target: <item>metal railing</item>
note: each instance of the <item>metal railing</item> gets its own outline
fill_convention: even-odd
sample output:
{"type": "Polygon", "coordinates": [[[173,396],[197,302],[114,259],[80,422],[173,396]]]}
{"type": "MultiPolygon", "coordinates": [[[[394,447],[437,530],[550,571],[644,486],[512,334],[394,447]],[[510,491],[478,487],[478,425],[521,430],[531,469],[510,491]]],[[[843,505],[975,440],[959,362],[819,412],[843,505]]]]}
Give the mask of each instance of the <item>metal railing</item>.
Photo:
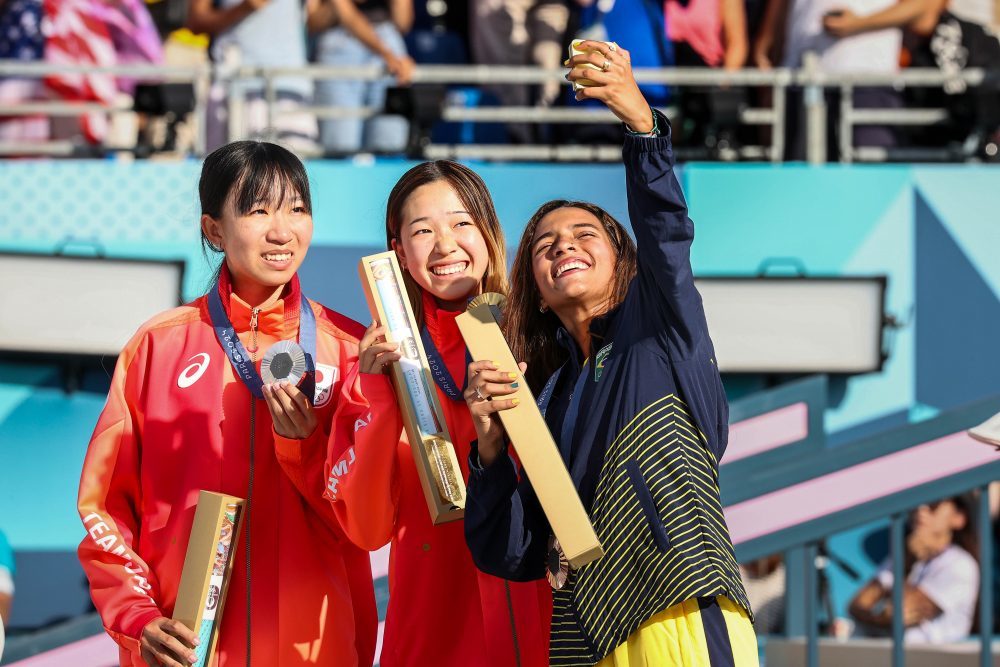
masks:
{"type": "MultiPolygon", "coordinates": [[[[853,92],[861,87],[943,88],[957,84],[975,88],[987,82],[986,72],[977,68],[949,74],[936,69],[911,69],[892,74],[829,74],[819,69],[816,59],[807,58],[804,69],[745,70],[729,71],[702,68],[638,69],[634,72],[639,83],[669,85],[682,91],[692,88],[767,88],[770,92],[770,107],[740,107],[738,117],[740,125],[770,127],[770,142],[718,151],[718,159],[780,162],[784,158],[788,91],[794,88],[802,91],[807,161],[825,163],[828,138],[826,90],[840,90],[839,145],[841,161],[884,161],[894,156],[889,150],[853,145],[853,127],[860,125],[912,126],[944,122],[950,117],[948,108],[856,109],[853,92]]],[[[195,153],[202,156],[206,148],[205,119],[212,82],[226,86],[230,111],[230,140],[237,131],[248,84],[263,92],[269,129],[288,111],[279,108],[277,80],[285,76],[319,80],[387,80],[382,68],[312,65],[304,67],[226,67],[218,65],[179,67],[146,65],[97,67],[0,60],[0,76],[31,79],[70,74],[110,74],[150,82],[190,83],[195,87],[195,153]]],[[[558,145],[430,144],[423,149],[427,158],[443,157],[538,160],[618,160],[619,145],[558,145]]],[[[617,122],[605,109],[444,105],[439,119],[462,123],[600,124],[617,122]]],[[[556,81],[566,85],[562,71],[528,67],[421,65],[414,71],[413,84],[462,85],[538,85],[556,81]]],[[[52,118],[79,116],[97,112],[112,114],[129,113],[128,105],[41,100],[14,104],[0,104],[0,117],[40,115],[52,118]]],[[[65,141],[26,144],[0,143],[0,154],[72,154],[80,145],[65,141]]],[[[322,118],[372,117],[382,111],[374,108],[341,108],[313,105],[295,109],[322,118]]],[[[924,151],[913,156],[931,159],[944,157],[924,151]]],[[[113,151],[129,147],[108,145],[97,148],[113,151]]],[[[676,115],[676,109],[666,108],[668,116],[676,115]]]]}

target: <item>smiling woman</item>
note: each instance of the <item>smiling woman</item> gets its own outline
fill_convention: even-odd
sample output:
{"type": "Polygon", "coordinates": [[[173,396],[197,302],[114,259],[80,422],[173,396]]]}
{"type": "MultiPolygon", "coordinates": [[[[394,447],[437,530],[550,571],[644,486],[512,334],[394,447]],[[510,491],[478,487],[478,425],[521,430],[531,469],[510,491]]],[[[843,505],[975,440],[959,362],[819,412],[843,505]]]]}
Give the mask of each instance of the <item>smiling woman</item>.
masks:
{"type": "MultiPolygon", "coordinates": [[[[528,222],[513,263],[513,275],[524,276],[535,273],[536,263],[542,280],[520,280],[510,294],[504,317],[504,328],[516,359],[532,360],[525,374],[530,386],[537,389],[558,369],[565,357],[565,349],[556,341],[561,322],[549,312],[575,303],[582,313],[604,312],[614,304],[621,303],[636,272],[636,247],[620,223],[599,206],[588,202],[553,200],[542,205],[528,222]],[[555,260],[552,245],[570,251],[555,260]]],[[[588,332],[580,330],[577,335],[586,336],[588,332]]]]}
{"type": "Polygon", "coordinates": [[[171,619],[199,490],[245,498],[244,527],[227,596],[217,652],[220,664],[304,665],[301,646],[311,646],[310,665],[371,665],[374,654],[377,619],[368,554],[346,543],[328,504],[323,499],[323,467],[340,378],[355,360],[362,326],[302,296],[296,272],[308,250],[313,228],[308,182],[303,165],[293,154],[274,144],[246,141],[226,145],[206,157],[199,186],[203,244],[224,256],[216,279],[208,294],[185,306],[160,314],[141,327],[120,355],[108,399],[91,441],[82,472],[78,507],[89,532],[78,549],[94,602],[111,637],[121,645],[121,665],[190,665],[198,639],[191,629],[171,619]],[[295,385],[287,381],[264,383],[261,362],[292,348],[305,358],[305,378],[295,385]]]}
{"type": "MultiPolygon", "coordinates": [[[[346,398],[335,418],[335,433],[327,466],[328,472],[339,471],[336,484],[327,495],[348,536],[359,546],[373,550],[391,540],[390,591],[381,661],[386,667],[434,665],[444,667],[541,667],[548,664],[547,647],[551,597],[543,581],[515,585],[477,571],[465,544],[461,520],[432,526],[395,396],[383,369],[400,357],[395,345],[384,341],[385,328],[375,322],[360,341],[359,363],[346,379],[346,398]],[[441,628],[448,628],[447,641],[440,641],[441,628]]],[[[454,162],[440,161],[418,164],[401,178],[389,196],[386,217],[387,245],[396,251],[436,384],[440,402],[460,463],[467,459],[475,433],[462,393],[467,351],[455,321],[470,299],[483,292],[507,292],[504,236],[488,190],[476,173],[454,162]]]]}
{"type": "Polygon", "coordinates": [[[624,162],[634,246],[624,227],[595,205],[557,200],[544,205],[529,221],[515,260],[506,334],[513,350],[526,362],[544,417],[606,554],[600,560],[569,570],[529,478],[519,472],[497,412],[511,408],[510,388],[515,381],[471,362],[466,400],[477,432],[477,447],[471,454],[465,526],[467,542],[477,565],[488,573],[519,582],[548,577],[554,589],[549,664],[624,667],[757,666],[758,659],[749,606],[721,506],[717,470],[728,436],[728,409],[701,300],[694,283],[690,261],[694,227],[674,171],[669,121],[648,106],[633,78],[629,53],[610,43],[585,41],[567,64],[569,81],[589,80],[576,97],[600,99],[625,125],[624,162]]]}

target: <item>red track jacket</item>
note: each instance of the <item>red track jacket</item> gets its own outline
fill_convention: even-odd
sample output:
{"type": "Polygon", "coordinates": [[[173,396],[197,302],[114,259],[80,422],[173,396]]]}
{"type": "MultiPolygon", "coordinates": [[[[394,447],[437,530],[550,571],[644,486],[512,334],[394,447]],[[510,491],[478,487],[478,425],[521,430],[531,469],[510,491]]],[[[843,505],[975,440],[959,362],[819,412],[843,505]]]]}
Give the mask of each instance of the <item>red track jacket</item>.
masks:
{"type": "MultiPolygon", "coordinates": [[[[381,662],[382,667],[541,667],[548,664],[548,639],[551,614],[551,591],[545,580],[526,583],[507,582],[476,570],[465,542],[462,519],[437,526],[432,525],[391,382],[383,375],[361,374],[356,364],[346,377],[336,415],[327,466],[327,495],[347,535],[360,547],[373,550],[392,540],[389,575],[390,600],[386,617],[381,662]]],[[[454,318],[459,314],[439,310],[431,297],[424,295],[424,310],[428,329],[457,385],[462,386],[467,373],[464,344],[454,318]]],[[[467,462],[475,430],[464,400],[452,400],[438,388],[438,394],[463,472],[468,477],[467,462]]]]}
{"type": "MultiPolygon", "coordinates": [[[[238,380],[213,331],[204,297],[158,316],[142,326],[120,355],[108,399],[91,441],[82,472],[78,508],[87,532],[78,554],[90,582],[92,598],[110,635],[121,645],[121,665],[142,665],[137,641],[145,624],[157,616],[172,614],[199,491],[206,490],[247,498],[250,479],[250,427],[254,422],[253,497],[249,515],[251,563],[247,573],[245,529],[240,540],[223,617],[218,655],[220,667],[245,664],[249,620],[252,664],[264,667],[306,665],[372,665],[377,619],[368,555],[345,540],[328,502],[322,498],[324,463],[331,420],[345,370],[356,361],[358,324],[313,302],[317,323],[317,407],[320,426],[306,441],[289,440],[276,435],[264,400],[254,401],[248,389],[238,380]],[[252,580],[249,619],[247,609],[247,576],[252,580]]],[[[258,360],[275,341],[297,337],[300,295],[296,277],[281,301],[258,315],[258,360]]],[[[231,292],[225,271],[220,288],[230,319],[244,345],[249,344],[251,308],[231,292]]]]}

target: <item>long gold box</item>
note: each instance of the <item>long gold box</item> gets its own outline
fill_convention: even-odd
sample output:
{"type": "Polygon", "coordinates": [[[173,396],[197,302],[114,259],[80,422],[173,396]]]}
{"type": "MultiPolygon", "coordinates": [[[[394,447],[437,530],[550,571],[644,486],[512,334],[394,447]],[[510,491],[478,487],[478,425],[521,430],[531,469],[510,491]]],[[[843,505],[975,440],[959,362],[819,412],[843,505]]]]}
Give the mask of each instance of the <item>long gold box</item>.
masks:
{"type": "Polygon", "coordinates": [[[391,365],[391,376],[432,522],[438,524],[459,519],[464,516],[466,493],[465,482],[437,394],[395,252],[389,251],[363,257],[359,264],[359,272],[371,314],[379,323],[387,328],[386,341],[400,343],[401,360],[391,365]]]}
{"type": "MultiPolygon", "coordinates": [[[[525,380],[521,377],[516,393],[503,398],[520,399],[519,406],[498,412],[502,423],[568,561],[573,568],[578,568],[600,558],[604,552],[555,442],[525,380]]],[[[457,323],[468,348],[474,360],[491,360],[502,370],[517,371],[517,363],[503,335],[491,305],[485,304],[471,308],[457,317],[457,323]]]]}
{"type": "Polygon", "coordinates": [[[218,642],[223,610],[242,527],[244,499],[201,490],[189,539],[172,619],[181,621],[199,636],[200,644],[195,650],[198,659],[192,667],[205,667],[212,664],[218,642]]]}

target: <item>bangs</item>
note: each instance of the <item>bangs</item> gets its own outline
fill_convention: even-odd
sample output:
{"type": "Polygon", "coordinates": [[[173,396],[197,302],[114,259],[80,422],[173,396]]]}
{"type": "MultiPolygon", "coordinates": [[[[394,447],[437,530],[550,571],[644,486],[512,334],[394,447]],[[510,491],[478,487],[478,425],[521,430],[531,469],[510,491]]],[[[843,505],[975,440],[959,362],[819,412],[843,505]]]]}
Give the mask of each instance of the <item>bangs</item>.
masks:
{"type": "Polygon", "coordinates": [[[308,180],[302,164],[294,155],[283,149],[273,150],[267,144],[258,144],[232,189],[233,207],[238,214],[245,215],[254,209],[255,205],[262,204],[272,208],[279,208],[287,202],[300,196],[307,213],[312,213],[310,192],[308,180]]]}

